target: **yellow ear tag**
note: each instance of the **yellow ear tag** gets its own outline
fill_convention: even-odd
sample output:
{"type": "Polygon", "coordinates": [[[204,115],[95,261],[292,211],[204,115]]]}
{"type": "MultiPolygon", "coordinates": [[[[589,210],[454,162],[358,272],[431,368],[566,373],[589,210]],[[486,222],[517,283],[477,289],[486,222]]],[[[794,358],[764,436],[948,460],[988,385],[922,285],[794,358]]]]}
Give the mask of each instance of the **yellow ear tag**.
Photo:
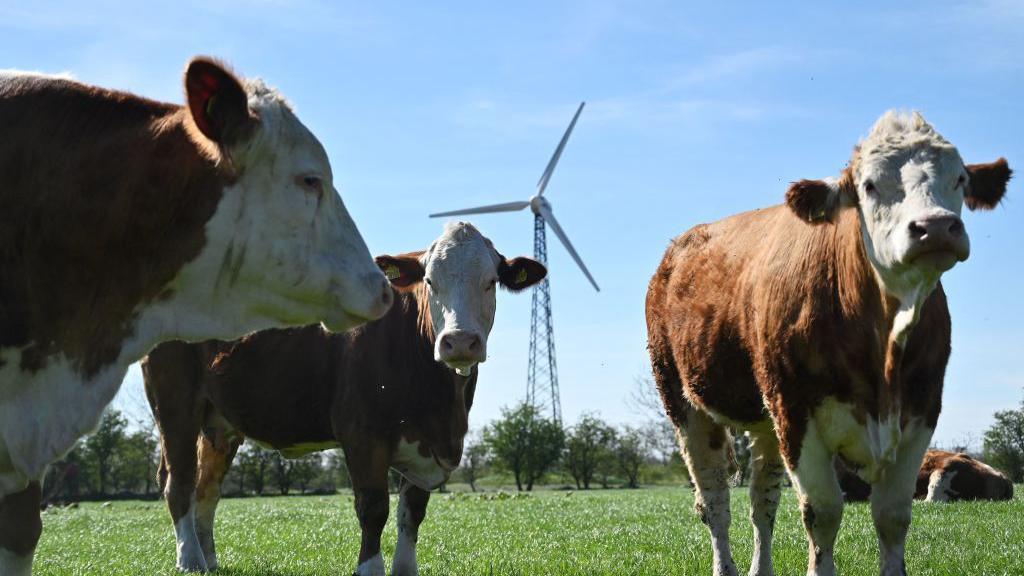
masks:
{"type": "Polygon", "coordinates": [[[515,281],[516,285],[524,283],[527,279],[527,275],[528,276],[527,272],[524,268],[519,270],[516,277],[515,281]]]}
{"type": "Polygon", "coordinates": [[[389,265],[385,270],[385,274],[388,280],[393,281],[400,277],[401,273],[398,267],[394,265],[389,265]]]}

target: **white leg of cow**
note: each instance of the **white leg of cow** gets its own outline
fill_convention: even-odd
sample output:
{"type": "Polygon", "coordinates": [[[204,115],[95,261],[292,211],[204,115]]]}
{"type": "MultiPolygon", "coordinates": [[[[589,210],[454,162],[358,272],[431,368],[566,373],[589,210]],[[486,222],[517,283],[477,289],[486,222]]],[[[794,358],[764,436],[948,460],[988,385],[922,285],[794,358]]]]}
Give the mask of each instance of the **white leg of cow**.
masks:
{"type": "Polygon", "coordinates": [[[381,554],[377,553],[376,555],[368,559],[359,565],[353,575],[354,576],[385,576],[385,565],[381,554]]]}
{"type": "Polygon", "coordinates": [[[843,506],[843,496],[833,465],[834,455],[825,445],[815,423],[811,420],[802,442],[796,469],[793,474],[800,501],[801,514],[809,540],[809,558],[807,575],[812,576],[835,576],[834,547],[841,521],[843,506]]]}
{"type": "Polygon", "coordinates": [[[729,539],[729,527],[731,522],[727,443],[729,439],[724,427],[714,422],[704,413],[691,409],[686,414],[685,434],[680,434],[680,442],[690,475],[696,487],[696,510],[704,524],[708,526],[712,540],[713,554],[713,576],[737,576],[737,571],[731,555],[729,539]]]}
{"type": "Polygon", "coordinates": [[[772,549],[772,539],[776,514],[780,498],[781,486],[785,470],[779,451],[779,444],[773,431],[765,434],[751,434],[751,465],[752,471],[749,491],[751,503],[750,519],[754,529],[754,545],[753,556],[749,576],[773,576],[772,549]]]}
{"type": "Polygon", "coordinates": [[[872,486],[871,504],[880,550],[880,572],[882,576],[902,576],[906,575],[905,562],[905,543],[911,520],[913,496],[916,485],[916,478],[932,435],[933,430],[914,421],[905,428],[896,459],[883,473],[881,479],[872,486]]]}
{"type": "Polygon", "coordinates": [[[194,499],[188,510],[175,524],[177,559],[177,569],[186,572],[204,572],[208,569],[196,529],[196,506],[194,499]]]}
{"type": "Polygon", "coordinates": [[[215,570],[219,567],[214,536],[215,513],[221,496],[221,485],[239,445],[240,441],[227,441],[219,442],[219,448],[204,435],[200,437],[198,455],[199,462],[195,494],[196,510],[196,531],[205,559],[208,570],[215,570]]]}
{"type": "Polygon", "coordinates": [[[416,549],[419,527],[424,517],[429,497],[429,493],[403,480],[396,518],[398,537],[392,565],[391,576],[418,576],[418,566],[416,558],[416,549]]]}
{"type": "Polygon", "coordinates": [[[218,493],[215,497],[208,493],[202,498],[198,498],[196,504],[196,532],[205,561],[208,570],[216,570],[219,565],[217,558],[214,536],[214,522],[216,509],[219,499],[219,486],[215,489],[218,493]]]}

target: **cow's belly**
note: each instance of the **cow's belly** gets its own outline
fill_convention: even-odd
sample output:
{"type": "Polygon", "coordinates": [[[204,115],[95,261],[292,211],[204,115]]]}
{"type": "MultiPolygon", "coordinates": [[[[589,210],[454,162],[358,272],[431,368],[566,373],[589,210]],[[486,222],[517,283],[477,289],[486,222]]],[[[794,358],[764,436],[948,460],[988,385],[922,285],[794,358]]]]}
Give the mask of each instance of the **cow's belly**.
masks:
{"type": "Polygon", "coordinates": [[[39,480],[43,475],[47,466],[64,455],[80,437],[95,429],[106,406],[113,400],[129,366],[119,364],[106,367],[86,382],[74,371],[70,362],[63,358],[49,358],[45,367],[34,373],[23,372],[20,368],[21,351],[8,348],[0,351],[4,363],[0,370],[0,495],[22,491],[30,481],[39,480]]]}
{"type": "Polygon", "coordinates": [[[419,443],[409,443],[404,438],[399,440],[398,446],[393,455],[391,466],[410,482],[420,488],[428,491],[437,488],[447,481],[450,473],[442,467],[432,455],[424,455],[420,453],[419,443]]]}

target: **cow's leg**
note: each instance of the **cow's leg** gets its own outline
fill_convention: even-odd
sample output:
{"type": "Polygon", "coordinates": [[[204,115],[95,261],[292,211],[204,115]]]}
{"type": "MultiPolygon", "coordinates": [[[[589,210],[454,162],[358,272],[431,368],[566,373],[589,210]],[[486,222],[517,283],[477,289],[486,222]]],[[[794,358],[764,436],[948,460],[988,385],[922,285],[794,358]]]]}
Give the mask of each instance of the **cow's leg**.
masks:
{"type": "Polygon", "coordinates": [[[751,567],[749,572],[750,576],[770,576],[774,575],[772,559],[772,539],[782,482],[785,471],[779,450],[779,445],[774,432],[750,434],[751,464],[752,471],[749,490],[751,505],[750,517],[754,530],[754,547],[751,567]]]}
{"type": "Polygon", "coordinates": [[[160,478],[164,485],[164,493],[175,530],[178,569],[184,571],[204,571],[208,569],[195,527],[195,492],[197,469],[197,442],[202,421],[202,405],[198,399],[198,380],[200,369],[197,350],[191,345],[179,342],[170,342],[158,346],[142,363],[147,396],[156,418],[161,435],[162,464],[160,478]]]}
{"type": "Polygon", "coordinates": [[[691,477],[696,487],[696,497],[695,508],[701,520],[709,528],[713,548],[714,576],[737,576],[737,571],[731,555],[728,532],[731,521],[729,475],[729,437],[724,427],[714,422],[707,414],[687,406],[682,431],[677,425],[682,451],[691,477]]]}
{"type": "Polygon", "coordinates": [[[222,432],[216,431],[215,442],[203,435],[199,441],[198,454],[199,463],[196,490],[196,532],[208,569],[215,571],[218,567],[214,536],[214,522],[216,509],[220,499],[222,483],[241,442],[224,438],[222,432]]]}
{"type": "Polygon", "coordinates": [[[916,483],[916,478],[932,435],[932,429],[912,424],[904,430],[895,461],[883,471],[882,477],[872,486],[871,499],[872,512],[880,549],[880,573],[884,576],[902,576],[906,574],[904,557],[905,551],[905,543],[911,520],[912,504],[916,483]]]}
{"type": "Polygon", "coordinates": [[[834,454],[827,448],[813,420],[808,422],[808,428],[802,441],[796,468],[793,474],[800,501],[800,508],[804,525],[809,539],[809,558],[807,574],[815,576],[831,576],[835,575],[834,547],[841,521],[843,508],[843,496],[833,465],[834,454]]]}
{"type": "Polygon", "coordinates": [[[388,465],[386,452],[367,445],[363,445],[357,450],[345,450],[354,494],[354,502],[361,529],[361,544],[357,568],[353,576],[385,576],[385,567],[380,548],[381,535],[389,514],[388,465]]]}
{"type": "Polygon", "coordinates": [[[19,492],[0,497],[0,574],[7,576],[30,576],[35,549],[42,532],[42,526],[40,514],[41,491],[39,482],[31,482],[26,489],[19,492]]]}
{"type": "Polygon", "coordinates": [[[416,549],[419,527],[425,517],[427,506],[429,501],[430,493],[415,486],[403,478],[396,519],[398,536],[392,567],[391,576],[415,576],[419,573],[416,557],[416,549]]]}

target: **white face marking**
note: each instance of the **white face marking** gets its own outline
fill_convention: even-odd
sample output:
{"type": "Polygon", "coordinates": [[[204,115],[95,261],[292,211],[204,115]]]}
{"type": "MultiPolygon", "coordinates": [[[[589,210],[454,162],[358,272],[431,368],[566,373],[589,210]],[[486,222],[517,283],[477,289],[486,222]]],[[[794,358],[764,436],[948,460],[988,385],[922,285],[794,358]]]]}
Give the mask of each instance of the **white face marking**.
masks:
{"type": "Polygon", "coordinates": [[[33,557],[33,553],[26,556],[20,556],[0,547],[0,574],[7,576],[31,576],[31,572],[33,557]]]}
{"type": "Polygon", "coordinates": [[[955,494],[951,488],[952,479],[957,475],[957,471],[948,471],[939,469],[933,471],[929,477],[929,483],[927,495],[924,501],[931,502],[949,502],[955,494]]]}
{"type": "Polygon", "coordinates": [[[411,444],[403,438],[399,442],[398,446],[393,455],[391,466],[417,487],[427,491],[435,489],[448,480],[449,472],[442,468],[433,456],[423,456],[419,451],[419,443],[411,444]]]}
{"type": "Polygon", "coordinates": [[[379,553],[358,566],[353,576],[385,576],[385,569],[383,559],[380,553],[379,553]]]}
{"type": "Polygon", "coordinates": [[[177,560],[177,568],[182,571],[206,571],[208,567],[195,530],[195,505],[194,500],[188,511],[175,525],[177,560]]]}
{"type": "Polygon", "coordinates": [[[260,124],[254,135],[231,150],[231,159],[241,172],[236,182],[225,189],[216,213],[206,226],[207,242],[200,257],[175,280],[176,288],[189,293],[189,298],[216,302],[199,308],[214,317],[235,316],[224,321],[224,336],[232,338],[252,329],[307,324],[323,321],[328,328],[337,332],[380,316],[388,309],[383,300],[385,280],[336,191],[328,157],[317,139],[282,102],[279,96],[257,81],[247,83],[251,109],[259,115],[260,124]]]}
{"type": "Polygon", "coordinates": [[[487,240],[470,224],[460,222],[447,225],[443,234],[423,256],[429,301],[435,336],[435,359],[446,363],[466,376],[474,364],[485,361],[487,338],[494,322],[500,257],[487,240]],[[445,350],[445,337],[461,340],[464,345],[466,338],[478,338],[477,344],[472,350],[465,346],[457,351],[445,350]]]}
{"type": "Polygon", "coordinates": [[[919,114],[904,116],[890,112],[880,119],[858,149],[854,178],[861,215],[863,239],[868,257],[889,292],[902,299],[907,292],[916,292],[925,287],[925,295],[931,292],[940,275],[958,260],[965,260],[969,253],[969,240],[959,220],[968,176],[957,149],[943,139],[919,114]],[[955,221],[961,227],[956,239],[944,239],[934,232],[923,241],[920,236],[921,227],[914,224],[939,218],[947,218],[946,229],[955,221]]]}

